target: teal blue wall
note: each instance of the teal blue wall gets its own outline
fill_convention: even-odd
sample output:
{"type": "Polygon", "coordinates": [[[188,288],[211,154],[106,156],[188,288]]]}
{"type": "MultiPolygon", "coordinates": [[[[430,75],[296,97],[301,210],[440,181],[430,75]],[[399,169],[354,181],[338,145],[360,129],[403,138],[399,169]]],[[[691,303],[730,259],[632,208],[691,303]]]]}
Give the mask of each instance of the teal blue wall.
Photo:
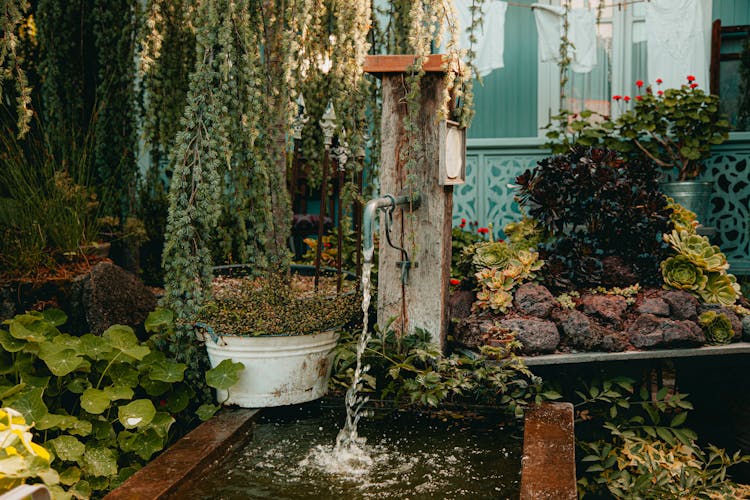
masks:
{"type": "MultiPolygon", "coordinates": [[[[484,84],[474,83],[476,115],[467,135],[471,138],[515,137],[536,136],[537,100],[537,41],[535,21],[531,9],[509,5],[506,12],[504,56],[504,68],[494,71],[482,79],[484,84]]],[[[519,3],[532,4],[533,0],[523,0],[519,3]]]]}
{"type": "Polygon", "coordinates": [[[750,1],[746,0],[713,0],[712,9],[712,13],[713,19],[722,19],[722,25],[745,25],[750,24],[750,1]]]}

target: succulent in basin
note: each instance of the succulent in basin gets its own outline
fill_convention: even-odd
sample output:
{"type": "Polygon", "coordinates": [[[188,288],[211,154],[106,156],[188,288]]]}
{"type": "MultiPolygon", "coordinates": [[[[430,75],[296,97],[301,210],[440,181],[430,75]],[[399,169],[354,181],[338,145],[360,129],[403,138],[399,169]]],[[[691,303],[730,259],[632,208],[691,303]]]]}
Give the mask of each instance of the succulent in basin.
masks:
{"type": "Polygon", "coordinates": [[[696,228],[699,224],[696,214],[675,201],[671,197],[666,197],[668,203],[666,207],[672,211],[670,218],[671,221],[675,230],[679,232],[686,231],[690,234],[696,234],[696,228]]]}
{"type": "Polygon", "coordinates": [[[685,230],[681,231],[673,230],[671,234],[666,234],[664,238],[677,252],[683,255],[702,268],[707,271],[714,272],[719,272],[727,270],[729,266],[725,256],[721,251],[719,247],[715,245],[711,245],[707,237],[696,234],[692,234],[685,230]]]}
{"type": "Polygon", "coordinates": [[[737,299],[741,294],[740,289],[740,285],[738,284],[735,276],[731,274],[713,272],[708,275],[707,283],[704,288],[698,292],[699,296],[707,303],[721,304],[727,306],[734,304],[737,299]]]}
{"type": "Polygon", "coordinates": [[[724,314],[713,311],[706,311],[700,315],[698,320],[705,334],[707,343],[712,344],[723,344],[730,343],[734,336],[734,331],[731,323],[728,317],[724,314]]]}
{"type": "Polygon", "coordinates": [[[703,272],[697,265],[684,255],[679,254],[666,260],[661,263],[661,269],[665,284],[665,288],[670,288],[691,291],[699,291],[704,289],[708,280],[707,276],[703,272]]]}

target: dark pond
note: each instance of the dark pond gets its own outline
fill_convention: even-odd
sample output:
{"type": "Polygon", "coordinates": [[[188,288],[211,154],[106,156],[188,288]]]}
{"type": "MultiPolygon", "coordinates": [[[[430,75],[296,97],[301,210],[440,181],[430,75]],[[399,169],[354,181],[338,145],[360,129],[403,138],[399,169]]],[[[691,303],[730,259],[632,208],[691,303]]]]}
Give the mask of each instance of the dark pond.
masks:
{"type": "Polygon", "coordinates": [[[521,431],[516,427],[503,427],[504,416],[487,414],[478,419],[464,412],[460,417],[427,417],[411,414],[378,411],[371,417],[360,421],[359,435],[366,437],[367,458],[372,463],[358,468],[343,467],[333,459],[331,451],[345,414],[343,408],[324,403],[313,403],[294,408],[264,410],[249,444],[226,458],[187,490],[191,498],[234,499],[363,499],[371,498],[418,499],[493,499],[518,498],[520,489],[521,431]]]}

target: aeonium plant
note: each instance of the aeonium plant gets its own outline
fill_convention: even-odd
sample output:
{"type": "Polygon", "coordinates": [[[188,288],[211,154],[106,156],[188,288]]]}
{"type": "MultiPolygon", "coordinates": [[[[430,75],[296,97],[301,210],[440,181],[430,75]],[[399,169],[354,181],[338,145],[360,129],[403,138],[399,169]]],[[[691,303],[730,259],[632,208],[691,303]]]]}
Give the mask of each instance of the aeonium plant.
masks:
{"type": "MultiPolygon", "coordinates": [[[[687,83],[680,87],[654,91],[651,86],[647,86],[644,93],[631,100],[629,96],[613,96],[614,100],[628,106],[628,101],[632,101],[632,107],[621,115],[614,123],[614,129],[624,141],[619,145],[626,150],[638,150],[662,168],[679,170],[678,181],[695,179],[703,170],[703,162],[710,154],[710,147],[727,141],[730,125],[728,119],[719,109],[719,97],[704,92],[695,81],[695,77],[691,75],[687,77],[687,83]]],[[[645,84],[639,80],[635,85],[640,89],[645,84]]],[[[657,78],[656,83],[658,88],[662,82],[657,78]]]]}

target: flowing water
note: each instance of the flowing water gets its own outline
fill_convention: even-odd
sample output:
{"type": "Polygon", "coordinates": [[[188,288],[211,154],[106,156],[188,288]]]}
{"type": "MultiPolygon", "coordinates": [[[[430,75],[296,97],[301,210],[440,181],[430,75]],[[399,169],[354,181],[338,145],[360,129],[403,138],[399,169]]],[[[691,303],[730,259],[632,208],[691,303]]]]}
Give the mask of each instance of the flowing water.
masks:
{"type": "Polygon", "coordinates": [[[521,431],[514,427],[503,428],[504,417],[497,413],[474,419],[467,413],[461,418],[438,418],[410,413],[376,411],[375,415],[359,422],[359,439],[367,437],[367,443],[361,445],[369,460],[367,467],[338,469],[342,462],[333,459],[334,442],[344,411],[324,401],[301,406],[264,410],[250,442],[210,470],[204,477],[174,498],[231,500],[248,499],[267,499],[288,500],[305,499],[348,500],[380,498],[420,500],[425,499],[493,499],[518,498],[520,487],[521,431]]]}

